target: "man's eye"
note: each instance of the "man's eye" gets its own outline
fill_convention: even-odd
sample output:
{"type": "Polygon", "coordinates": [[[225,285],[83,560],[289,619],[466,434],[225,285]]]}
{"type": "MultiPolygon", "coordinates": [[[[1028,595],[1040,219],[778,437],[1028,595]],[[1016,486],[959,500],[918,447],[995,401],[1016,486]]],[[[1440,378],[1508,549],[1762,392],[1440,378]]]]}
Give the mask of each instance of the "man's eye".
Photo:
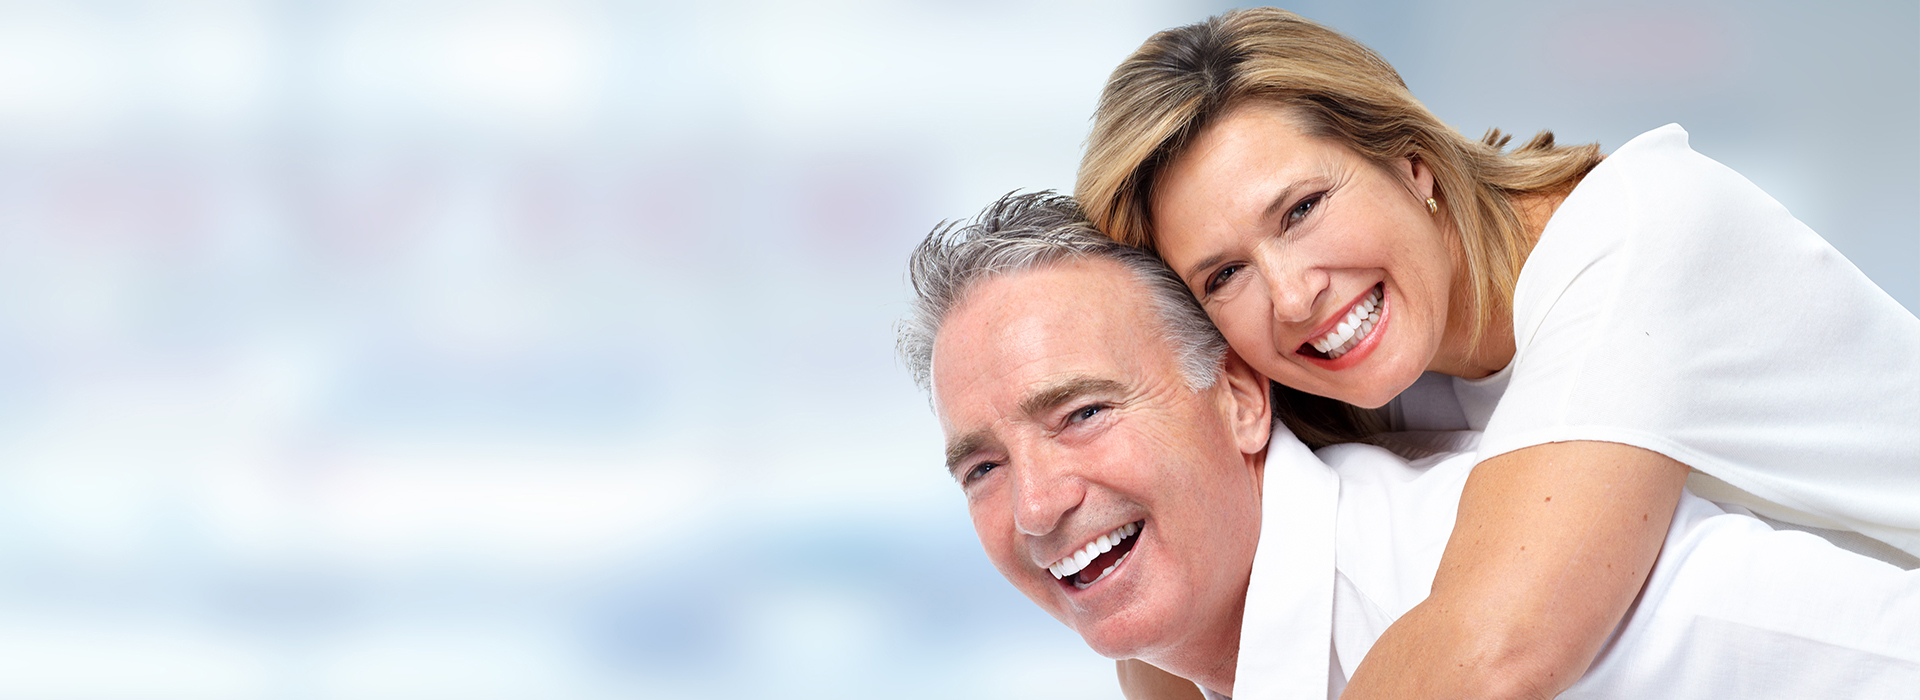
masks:
{"type": "Polygon", "coordinates": [[[1287,217],[1287,223],[1290,227],[1303,219],[1314,210],[1321,199],[1321,195],[1314,195],[1302,201],[1289,211],[1287,217]]]}
{"type": "Polygon", "coordinates": [[[1075,411],[1069,418],[1069,423],[1074,423],[1084,421],[1092,418],[1107,408],[1103,405],[1096,404],[1086,406],[1075,411]]]}
{"type": "Polygon", "coordinates": [[[969,469],[963,477],[962,483],[970,483],[984,477],[990,472],[999,467],[998,463],[984,462],[969,469]]]}
{"type": "Polygon", "coordinates": [[[1214,292],[1220,288],[1235,275],[1242,266],[1240,265],[1229,265],[1222,268],[1209,278],[1204,290],[1207,294],[1214,292]]]}

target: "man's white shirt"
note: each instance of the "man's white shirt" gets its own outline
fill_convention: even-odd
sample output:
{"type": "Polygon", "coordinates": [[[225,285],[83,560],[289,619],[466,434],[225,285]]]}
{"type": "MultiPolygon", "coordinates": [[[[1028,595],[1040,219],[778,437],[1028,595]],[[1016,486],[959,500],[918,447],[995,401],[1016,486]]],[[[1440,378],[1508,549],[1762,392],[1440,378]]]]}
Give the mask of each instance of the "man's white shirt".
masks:
{"type": "MultiPolygon", "coordinates": [[[[1639,598],[1583,677],[1560,698],[1916,698],[1920,688],[1920,570],[1911,571],[1845,551],[1807,532],[1775,531],[1759,520],[1728,510],[1684,493],[1658,560],[1639,598]]],[[[1236,700],[1336,698],[1368,650],[1389,625],[1426,597],[1453,526],[1462,487],[1474,464],[1475,433],[1428,435],[1451,451],[1411,461],[1370,445],[1338,445],[1313,453],[1280,429],[1270,446],[1263,485],[1262,530],[1246,603],[1235,684],[1236,700]]]]}

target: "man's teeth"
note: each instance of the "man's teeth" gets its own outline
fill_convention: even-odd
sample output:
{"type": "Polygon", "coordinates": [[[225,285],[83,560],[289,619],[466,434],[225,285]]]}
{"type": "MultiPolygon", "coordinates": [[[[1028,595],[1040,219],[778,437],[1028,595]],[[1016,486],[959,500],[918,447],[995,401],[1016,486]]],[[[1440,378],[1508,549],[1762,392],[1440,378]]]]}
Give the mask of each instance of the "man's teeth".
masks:
{"type": "MultiPolygon", "coordinates": [[[[1119,564],[1118,560],[1113,564],[1108,566],[1096,577],[1092,581],[1082,582],[1078,576],[1071,581],[1077,590],[1084,590],[1094,584],[1103,579],[1115,569],[1119,564]]],[[[1124,561],[1126,556],[1130,556],[1130,551],[1127,555],[1123,555],[1120,561],[1124,561]]]]}
{"type": "Polygon", "coordinates": [[[1313,348],[1327,355],[1331,359],[1337,358],[1349,351],[1368,335],[1379,319],[1381,291],[1376,285],[1360,303],[1356,304],[1334,330],[1321,338],[1310,342],[1313,348]]]}
{"type": "MultiPolygon", "coordinates": [[[[1101,554],[1109,551],[1139,531],[1138,523],[1128,523],[1097,538],[1078,551],[1049,566],[1048,569],[1056,579],[1074,575],[1085,569],[1090,561],[1101,554]]],[[[1108,567],[1109,573],[1113,567],[1108,567]]]]}

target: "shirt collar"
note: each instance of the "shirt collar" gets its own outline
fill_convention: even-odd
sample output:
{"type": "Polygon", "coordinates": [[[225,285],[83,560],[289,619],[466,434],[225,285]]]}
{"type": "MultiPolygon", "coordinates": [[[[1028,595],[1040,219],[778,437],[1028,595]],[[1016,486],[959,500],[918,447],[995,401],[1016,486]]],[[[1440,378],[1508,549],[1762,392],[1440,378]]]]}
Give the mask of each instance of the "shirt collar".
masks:
{"type": "Polygon", "coordinates": [[[1243,617],[1235,680],[1235,700],[1321,699],[1327,697],[1335,571],[1336,522],[1340,481],[1334,472],[1287,430],[1277,425],[1269,447],[1264,473],[1261,532],[1253,564],[1243,617]]]}

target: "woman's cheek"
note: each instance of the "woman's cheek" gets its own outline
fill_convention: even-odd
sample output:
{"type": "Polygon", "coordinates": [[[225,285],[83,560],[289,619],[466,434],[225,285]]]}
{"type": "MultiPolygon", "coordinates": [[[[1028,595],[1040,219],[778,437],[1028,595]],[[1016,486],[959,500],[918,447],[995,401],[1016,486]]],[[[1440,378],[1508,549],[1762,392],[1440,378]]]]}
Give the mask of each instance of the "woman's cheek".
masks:
{"type": "Polygon", "coordinates": [[[1258,365],[1267,357],[1279,357],[1284,355],[1276,345],[1273,337],[1270,311],[1262,304],[1248,298],[1257,295],[1243,295],[1221,306],[1218,312],[1210,316],[1237,353],[1258,365]]]}

